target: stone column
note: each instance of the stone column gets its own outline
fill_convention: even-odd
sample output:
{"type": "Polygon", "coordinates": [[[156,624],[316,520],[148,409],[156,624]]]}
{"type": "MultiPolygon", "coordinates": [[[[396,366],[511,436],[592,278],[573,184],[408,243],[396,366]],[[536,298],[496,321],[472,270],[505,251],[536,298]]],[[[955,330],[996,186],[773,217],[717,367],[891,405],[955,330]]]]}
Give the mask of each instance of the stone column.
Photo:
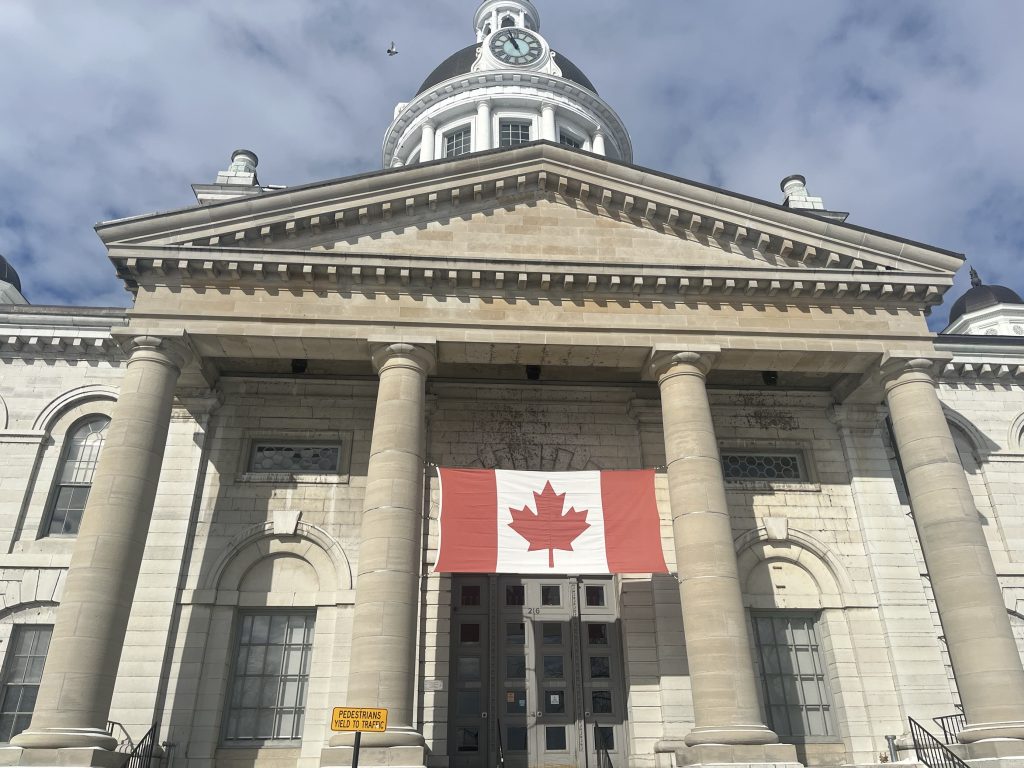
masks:
{"type": "Polygon", "coordinates": [[[593,152],[598,155],[605,156],[606,154],[605,138],[602,131],[599,127],[595,132],[592,147],[593,145],[593,152]]]}
{"type": "MultiPolygon", "coordinates": [[[[897,446],[905,475],[921,545],[969,727],[958,736],[965,744],[987,739],[1024,739],[1024,674],[990,552],[963,468],[936,392],[930,359],[892,360],[883,367],[883,380],[897,446]]],[[[1009,742],[1013,754],[1024,755],[1024,744],[1009,742]]]]}
{"type": "Polygon", "coordinates": [[[492,139],[492,119],[490,102],[486,100],[481,100],[477,106],[476,137],[475,151],[485,151],[493,148],[492,139]]]}
{"type": "MultiPolygon", "coordinates": [[[[363,735],[362,744],[372,747],[423,746],[423,736],[413,728],[414,695],[416,678],[417,614],[422,556],[421,524],[424,499],[425,409],[425,381],[434,364],[433,353],[423,347],[400,343],[376,347],[372,359],[380,376],[364,499],[359,551],[348,688],[345,705],[363,707],[386,707],[389,711],[387,733],[363,735]]],[[[351,744],[351,735],[332,737],[331,746],[351,744]]]]}
{"type": "Polygon", "coordinates": [[[11,742],[17,747],[50,749],[73,748],[113,749],[118,742],[105,731],[123,643],[149,528],[172,410],[173,395],[182,366],[189,357],[188,347],[179,339],[136,337],[124,343],[129,358],[72,557],[65,591],[59,607],[31,725],[11,742]]]}
{"type": "Polygon", "coordinates": [[[557,143],[558,139],[556,132],[555,111],[555,107],[550,104],[543,104],[541,111],[541,139],[557,143]]]}
{"type": "Polygon", "coordinates": [[[796,762],[795,750],[789,745],[779,745],[777,735],[763,724],[757,694],[757,681],[754,670],[719,452],[706,389],[706,377],[711,365],[711,356],[695,352],[657,353],[652,364],[661,392],[667,469],[687,654],[696,724],[684,741],[691,748],[681,755],[685,763],[731,763],[796,762]]]}
{"type": "Polygon", "coordinates": [[[421,129],[420,162],[428,162],[435,159],[435,126],[430,122],[425,122],[421,129]]]}

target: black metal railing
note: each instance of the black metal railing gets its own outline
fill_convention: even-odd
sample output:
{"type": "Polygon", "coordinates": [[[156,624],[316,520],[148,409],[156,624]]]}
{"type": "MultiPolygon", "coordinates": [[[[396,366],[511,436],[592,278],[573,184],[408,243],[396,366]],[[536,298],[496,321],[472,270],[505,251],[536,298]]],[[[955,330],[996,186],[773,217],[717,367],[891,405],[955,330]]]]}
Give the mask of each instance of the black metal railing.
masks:
{"type": "Polygon", "coordinates": [[[597,760],[597,764],[596,768],[613,768],[607,743],[598,724],[594,724],[594,741],[597,760]]]}
{"type": "Polygon", "coordinates": [[[910,731],[918,760],[931,768],[968,768],[967,764],[938,739],[912,718],[908,718],[910,725],[910,731]]]}
{"type": "Polygon", "coordinates": [[[133,742],[131,736],[121,723],[114,721],[107,721],[107,733],[120,740],[114,751],[128,754],[128,758],[124,768],[150,768],[156,747],[157,734],[159,730],[159,722],[154,722],[152,726],[138,743],[133,742]]]}
{"type": "Polygon", "coordinates": [[[967,725],[966,715],[962,712],[946,716],[933,718],[933,722],[941,728],[944,743],[948,745],[958,743],[957,737],[960,732],[966,729],[967,725]]]}
{"type": "Polygon", "coordinates": [[[504,764],[503,745],[503,737],[501,720],[498,717],[497,722],[497,768],[503,768],[504,764]]]}

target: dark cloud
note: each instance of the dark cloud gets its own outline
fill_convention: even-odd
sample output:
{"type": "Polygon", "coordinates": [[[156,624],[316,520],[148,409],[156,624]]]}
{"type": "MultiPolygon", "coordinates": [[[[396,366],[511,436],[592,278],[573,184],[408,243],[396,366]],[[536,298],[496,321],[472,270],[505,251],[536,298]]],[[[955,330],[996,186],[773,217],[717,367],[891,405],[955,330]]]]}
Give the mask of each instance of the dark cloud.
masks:
{"type": "MultiPolygon", "coordinates": [[[[1024,291],[1020,267],[1024,118],[1018,98],[1024,51],[1015,39],[1024,19],[1024,5],[1014,0],[967,4],[953,0],[847,0],[828,3],[734,0],[587,0],[538,0],[545,34],[555,47],[581,66],[631,129],[638,164],[777,201],[779,179],[795,171],[807,175],[811,191],[833,208],[851,211],[855,223],[966,253],[985,278],[1024,291]]],[[[96,221],[189,205],[191,183],[211,181],[237,146],[257,150],[263,182],[293,185],[379,168],[380,144],[396,103],[410,98],[426,74],[450,53],[472,41],[473,0],[398,2],[301,0],[5,0],[0,22],[4,119],[0,123],[0,250],[17,265],[34,303],[126,304],[127,300],[90,226],[96,221]],[[402,54],[391,59],[383,53],[394,39],[402,54]]],[[[931,321],[942,326],[944,308],[931,321]]]]}

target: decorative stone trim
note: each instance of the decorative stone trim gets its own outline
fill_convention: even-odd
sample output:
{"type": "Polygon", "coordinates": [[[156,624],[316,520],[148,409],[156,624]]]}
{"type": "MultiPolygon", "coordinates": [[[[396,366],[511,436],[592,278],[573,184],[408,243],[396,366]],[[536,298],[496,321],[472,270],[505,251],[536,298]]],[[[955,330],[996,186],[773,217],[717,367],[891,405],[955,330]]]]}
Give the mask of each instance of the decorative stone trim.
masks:
{"type": "Polygon", "coordinates": [[[943,368],[941,374],[941,380],[947,380],[1024,380],[1024,365],[1009,363],[955,360],[946,364],[943,368]]]}
{"type": "Polygon", "coordinates": [[[853,299],[875,303],[929,305],[940,304],[942,293],[936,285],[926,285],[924,276],[887,272],[883,281],[870,272],[853,280],[848,272],[833,274],[813,269],[724,268],[720,269],[568,262],[533,265],[509,261],[505,270],[500,259],[452,259],[400,256],[321,255],[301,253],[248,251],[223,254],[208,253],[193,258],[182,248],[178,258],[118,255],[118,248],[111,248],[111,256],[120,276],[133,291],[141,284],[191,285],[304,284],[310,288],[355,291],[398,290],[508,292],[538,291],[556,295],[615,297],[619,299],[683,296],[691,299],[729,297],[733,300],[853,299]]]}
{"type": "Polygon", "coordinates": [[[30,355],[35,353],[44,354],[55,354],[63,356],[93,357],[100,356],[121,358],[120,350],[110,336],[75,336],[27,332],[16,332],[0,336],[0,350],[9,351],[30,355]]]}

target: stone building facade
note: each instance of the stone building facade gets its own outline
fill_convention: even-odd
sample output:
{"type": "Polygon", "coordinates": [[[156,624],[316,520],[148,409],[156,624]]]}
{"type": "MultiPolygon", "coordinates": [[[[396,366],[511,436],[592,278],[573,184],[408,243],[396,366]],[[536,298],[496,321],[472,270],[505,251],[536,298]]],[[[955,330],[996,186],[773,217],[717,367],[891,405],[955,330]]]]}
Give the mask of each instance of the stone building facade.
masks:
{"type": "Polygon", "coordinates": [[[532,2],[487,0],[475,16],[480,51],[449,60],[410,104],[400,105],[385,147],[388,170],[282,190],[259,186],[254,153],[239,151],[214,185],[196,185],[197,207],[98,225],[114,269],[135,296],[130,310],[24,304],[16,272],[1,261],[0,352],[0,648],[4,652],[0,762],[10,765],[118,765],[118,744],[155,730],[167,766],[306,766],[351,764],[351,736],[329,730],[333,706],[388,707],[388,732],[363,737],[362,761],[391,766],[648,766],[740,764],[871,765],[888,759],[887,737],[964,709],[956,752],[977,765],[1019,765],[1024,758],[1024,487],[1024,347],[1015,329],[1021,298],[979,282],[955,310],[949,334],[931,334],[924,319],[950,287],[963,256],[850,224],[790,177],[782,206],[630,165],[628,137],[584,76],[549,49],[532,2]],[[668,576],[449,575],[433,573],[438,543],[436,466],[534,470],[655,469],[668,576]],[[532,41],[541,53],[522,62],[489,58],[532,41]],[[470,138],[446,139],[460,115],[472,117],[470,138]],[[587,133],[587,147],[560,141],[559,126],[587,133]]]}

